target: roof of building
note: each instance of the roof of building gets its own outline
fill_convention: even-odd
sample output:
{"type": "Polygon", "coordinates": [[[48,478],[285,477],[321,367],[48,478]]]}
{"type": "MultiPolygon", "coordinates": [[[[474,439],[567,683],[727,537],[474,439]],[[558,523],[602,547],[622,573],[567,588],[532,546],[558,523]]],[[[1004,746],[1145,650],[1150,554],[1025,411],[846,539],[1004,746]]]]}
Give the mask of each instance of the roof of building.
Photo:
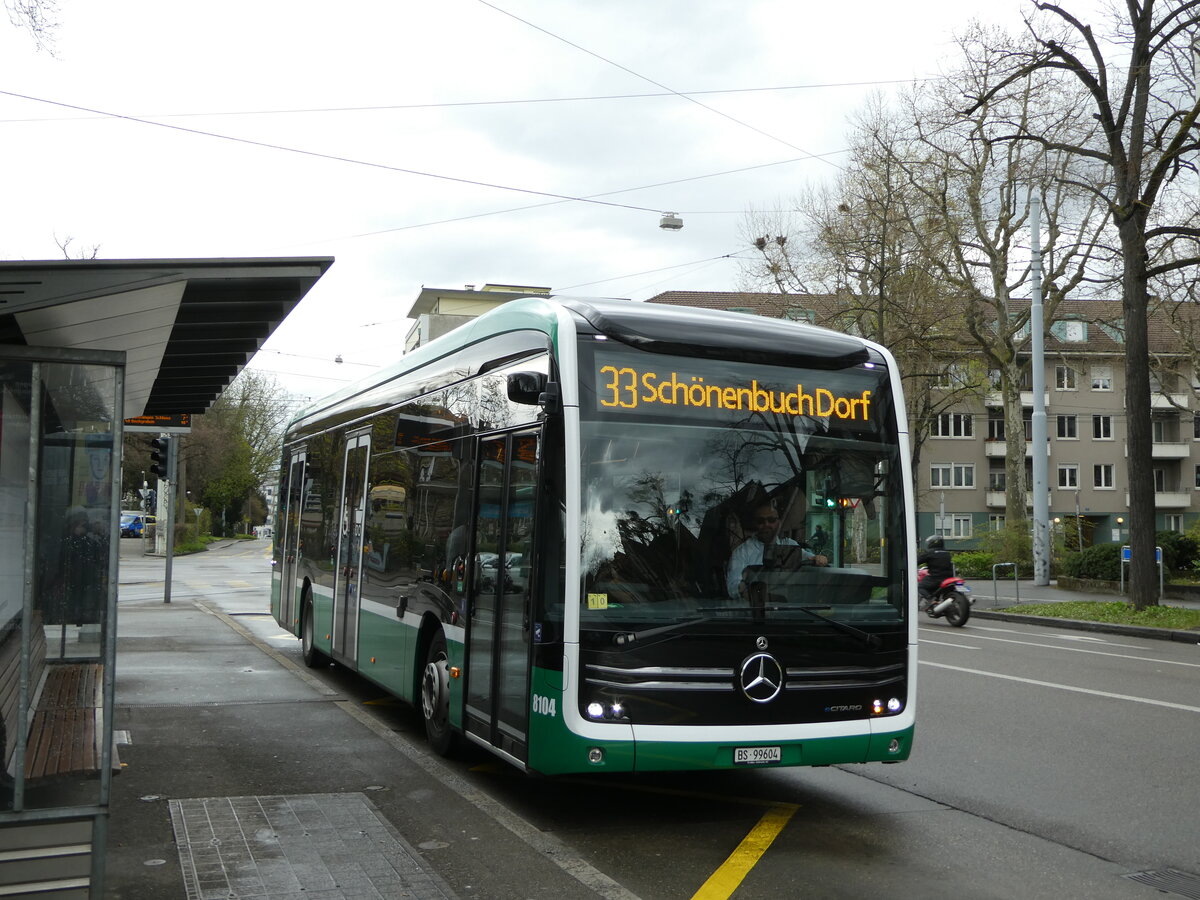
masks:
{"type": "Polygon", "coordinates": [[[334,261],[332,257],[297,258],[86,260],[0,262],[0,344],[126,352],[125,417],[204,412],[334,261]]]}

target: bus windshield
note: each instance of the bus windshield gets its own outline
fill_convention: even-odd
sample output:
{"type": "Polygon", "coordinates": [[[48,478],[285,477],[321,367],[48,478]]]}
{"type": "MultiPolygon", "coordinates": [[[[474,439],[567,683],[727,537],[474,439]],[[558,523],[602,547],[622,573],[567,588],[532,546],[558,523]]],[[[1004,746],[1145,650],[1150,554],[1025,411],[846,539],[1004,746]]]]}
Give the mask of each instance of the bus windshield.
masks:
{"type": "Polygon", "coordinates": [[[808,370],[647,354],[626,348],[587,347],[582,401],[582,640],[607,646],[664,635],[751,625],[765,631],[814,627],[814,622],[870,639],[873,632],[901,628],[905,618],[903,485],[886,371],[869,365],[836,371],[808,370]]]}

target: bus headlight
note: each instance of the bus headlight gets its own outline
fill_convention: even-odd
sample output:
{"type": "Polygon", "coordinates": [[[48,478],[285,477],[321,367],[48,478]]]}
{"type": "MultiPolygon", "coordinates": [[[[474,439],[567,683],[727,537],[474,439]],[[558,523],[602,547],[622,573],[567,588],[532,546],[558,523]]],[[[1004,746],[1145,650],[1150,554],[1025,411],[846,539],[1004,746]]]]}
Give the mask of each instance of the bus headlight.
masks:
{"type": "Polygon", "coordinates": [[[599,701],[590,701],[585,709],[588,717],[594,720],[622,720],[627,719],[628,713],[622,702],[618,700],[606,705],[599,701]]]}

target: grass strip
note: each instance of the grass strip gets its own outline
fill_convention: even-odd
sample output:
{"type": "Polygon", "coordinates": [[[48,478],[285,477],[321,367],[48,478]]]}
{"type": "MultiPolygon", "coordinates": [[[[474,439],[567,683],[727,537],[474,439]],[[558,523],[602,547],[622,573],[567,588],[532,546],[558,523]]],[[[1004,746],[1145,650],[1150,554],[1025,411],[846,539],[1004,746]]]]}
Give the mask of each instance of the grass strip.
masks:
{"type": "Polygon", "coordinates": [[[998,611],[1051,618],[1068,619],[1179,630],[1200,629],[1200,610],[1165,606],[1150,606],[1138,612],[1131,604],[1123,601],[1107,602],[1078,601],[1043,604],[1022,604],[1008,607],[998,611]]]}

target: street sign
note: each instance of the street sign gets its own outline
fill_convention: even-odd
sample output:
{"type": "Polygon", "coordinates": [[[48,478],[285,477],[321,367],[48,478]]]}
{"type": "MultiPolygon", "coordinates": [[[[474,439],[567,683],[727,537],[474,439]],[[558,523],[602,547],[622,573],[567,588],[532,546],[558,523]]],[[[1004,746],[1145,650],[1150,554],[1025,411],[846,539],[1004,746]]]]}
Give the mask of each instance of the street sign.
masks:
{"type": "MultiPolygon", "coordinates": [[[[1121,547],[1121,558],[1122,562],[1129,562],[1131,559],[1131,549],[1129,545],[1125,545],[1121,547]]],[[[1162,547],[1156,547],[1156,562],[1160,564],[1162,563],[1162,547]]]]}

